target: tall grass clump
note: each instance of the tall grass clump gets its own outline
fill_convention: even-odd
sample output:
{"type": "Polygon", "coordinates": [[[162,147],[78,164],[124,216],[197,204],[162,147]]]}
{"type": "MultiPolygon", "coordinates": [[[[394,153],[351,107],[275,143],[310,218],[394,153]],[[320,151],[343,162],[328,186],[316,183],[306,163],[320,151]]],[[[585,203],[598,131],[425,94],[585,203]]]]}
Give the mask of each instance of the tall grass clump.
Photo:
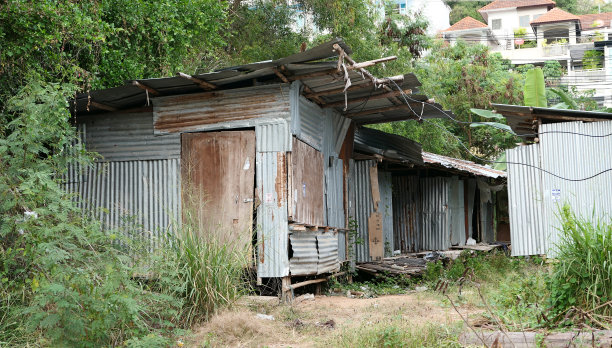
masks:
{"type": "Polygon", "coordinates": [[[171,290],[183,300],[182,320],[189,325],[205,320],[222,308],[230,305],[248,290],[245,277],[249,259],[250,250],[246,243],[239,243],[232,233],[221,227],[215,228],[204,221],[202,214],[205,204],[202,199],[203,195],[193,194],[194,190],[184,190],[183,195],[185,201],[181,223],[174,234],[170,233],[166,235],[161,251],[163,258],[162,267],[156,267],[157,271],[161,270],[160,283],[171,290]]]}
{"type": "Polygon", "coordinates": [[[588,219],[576,215],[567,205],[561,209],[560,215],[562,226],[560,230],[560,242],[556,247],[556,257],[558,261],[554,266],[550,278],[551,297],[550,302],[559,318],[564,313],[573,308],[588,313],[589,319],[596,322],[601,326],[612,326],[612,221],[604,221],[596,218],[588,219]]]}

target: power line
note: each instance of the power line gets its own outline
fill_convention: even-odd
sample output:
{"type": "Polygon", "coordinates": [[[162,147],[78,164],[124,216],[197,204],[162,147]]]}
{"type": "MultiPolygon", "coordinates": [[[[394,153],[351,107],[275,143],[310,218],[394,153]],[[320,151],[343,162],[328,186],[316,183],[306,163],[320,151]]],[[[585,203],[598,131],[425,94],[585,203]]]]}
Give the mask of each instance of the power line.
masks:
{"type": "MultiPolygon", "coordinates": [[[[462,142],[460,138],[444,127],[436,123],[422,117],[412,109],[407,99],[423,103],[425,102],[416,100],[410,97],[398,86],[396,82],[392,80],[396,87],[400,92],[404,99],[404,100],[414,114],[417,115],[420,121],[427,122],[439,128],[453,137],[458,143],[462,147],[473,157],[492,164],[511,164],[520,165],[536,169],[555,177],[566,181],[575,182],[586,181],[608,172],[612,172],[612,168],[607,169],[585,178],[577,179],[566,178],[551,172],[543,168],[526,163],[503,161],[495,161],[483,158],[475,154],[462,142]]],[[[443,110],[434,105],[433,106],[454,121],[458,121],[443,110]]],[[[601,137],[603,136],[585,135],[583,136],[596,137],[601,137]]],[[[560,133],[556,131],[552,131],[548,133],[560,133]]]]}

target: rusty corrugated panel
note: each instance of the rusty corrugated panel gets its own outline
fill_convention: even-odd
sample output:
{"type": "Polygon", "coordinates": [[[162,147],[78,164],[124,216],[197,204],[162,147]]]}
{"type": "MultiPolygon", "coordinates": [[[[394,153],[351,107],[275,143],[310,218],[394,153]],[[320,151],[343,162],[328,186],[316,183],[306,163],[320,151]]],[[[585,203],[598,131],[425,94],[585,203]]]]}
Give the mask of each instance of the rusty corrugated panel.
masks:
{"type": "Polygon", "coordinates": [[[395,248],[400,250],[404,253],[420,251],[422,243],[421,230],[421,219],[419,193],[419,178],[416,176],[393,176],[393,203],[395,248]]]}
{"type": "Polygon", "coordinates": [[[289,275],[288,244],[287,203],[287,165],[285,152],[258,152],[256,166],[256,196],[259,203],[257,210],[257,233],[256,260],[258,277],[283,277],[289,275]]]}
{"type": "Polygon", "coordinates": [[[294,210],[291,215],[294,221],[305,224],[320,226],[325,226],[324,209],[325,202],[324,189],[324,165],[323,154],[301,141],[294,138],[293,143],[293,149],[291,157],[292,183],[292,193],[294,210]]]}
{"type": "Polygon", "coordinates": [[[290,260],[290,267],[291,275],[307,275],[318,274],[318,270],[319,256],[317,248],[317,232],[313,231],[293,231],[289,236],[293,254],[290,260]]]}
{"type": "Polygon", "coordinates": [[[425,250],[445,250],[451,247],[450,238],[450,219],[448,206],[449,182],[449,178],[436,177],[434,178],[421,178],[420,183],[422,222],[422,248],[425,250]]]}
{"type": "Polygon", "coordinates": [[[317,235],[318,265],[317,274],[334,272],[339,270],[338,253],[338,234],[333,232],[326,232],[318,231],[317,235]]]}
{"type": "Polygon", "coordinates": [[[355,165],[351,173],[354,192],[354,200],[355,220],[357,224],[357,238],[358,243],[354,243],[353,247],[356,254],[356,262],[366,262],[370,261],[370,257],[368,241],[369,240],[368,227],[368,220],[370,216],[374,211],[371,189],[370,178],[370,167],[377,165],[375,161],[368,160],[366,161],[354,161],[355,165]]]}
{"type": "Polygon", "coordinates": [[[319,106],[308,100],[301,95],[302,85],[299,80],[291,84],[290,91],[291,115],[291,125],[292,133],[299,139],[303,141],[319,151],[323,151],[323,141],[326,130],[323,128],[326,122],[325,118],[325,112],[319,106]]]}
{"type": "Polygon", "coordinates": [[[156,133],[187,132],[244,127],[246,125],[256,123],[255,119],[266,120],[282,118],[289,119],[290,115],[289,88],[288,84],[276,84],[202,93],[154,98],[154,128],[156,133]]]}
{"type": "Polygon", "coordinates": [[[76,169],[69,170],[67,174],[68,190],[79,194],[83,209],[92,212],[102,223],[105,229],[121,230],[132,234],[136,231],[143,230],[146,234],[143,238],[150,238],[152,248],[156,245],[158,237],[180,223],[181,206],[180,177],[180,159],[169,159],[169,160],[97,162],[82,172],[76,169]]]}
{"type": "Polygon", "coordinates": [[[158,136],[153,134],[153,114],[149,112],[128,114],[108,113],[93,117],[83,116],[77,118],[78,125],[86,126],[88,131],[85,138],[88,150],[99,153],[102,157],[100,161],[156,160],[180,157],[180,138],[178,134],[158,136]]]}

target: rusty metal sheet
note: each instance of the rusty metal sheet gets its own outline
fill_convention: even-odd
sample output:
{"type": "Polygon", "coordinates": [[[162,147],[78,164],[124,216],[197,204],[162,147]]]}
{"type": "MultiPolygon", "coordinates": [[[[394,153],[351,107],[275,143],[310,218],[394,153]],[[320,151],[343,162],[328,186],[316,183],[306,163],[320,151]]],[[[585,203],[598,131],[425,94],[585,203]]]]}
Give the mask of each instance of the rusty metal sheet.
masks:
{"type": "Polygon", "coordinates": [[[420,206],[419,193],[419,178],[416,176],[394,176],[392,180],[393,182],[393,205],[394,239],[395,248],[400,250],[404,253],[417,252],[421,250],[420,206]]]}
{"type": "Polygon", "coordinates": [[[228,241],[234,241],[249,247],[251,243],[254,194],[255,144],[255,132],[251,130],[244,131],[231,131],[182,134],[182,176],[184,193],[188,192],[197,203],[188,198],[186,203],[196,203],[195,207],[200,215],[200,222],[204,231],[216,231],[220,229],[225,235],[228,241]]]}
{"type": "Polygon", "coordinates": [[[293,254],[289,261],[290,261],[290,269],[291,275],[310,275],[318,273],[318,269],[319,257],[317,247],[317,233],[314,231],[295,231],[289,235],[289,237],[293,254]]]}
{"type": "Polygon", "coordinates": [[[293,211],[291,215],[294,221],[305,224],[320,226],[325,226],[324,211],[324,181],[323,154],[298,139],[293,138],[293,150],[291,156],[292,163],[291,167],[292,173],[292,187],[293,211]]]}
{"type": "Polygon", "coordinates": [[[258,118],[267,119],[290,118],[288,85],[284,84],[276,84],[202,93],[154,98],[154,128],[156,133],[190,132],[207,129],[210,125],[222,125],[226,128],[235,128],[246,120],[258,118]]]}
{"type": "Polygon", "coordinates": [[[317,235],[318,265],[317,274],[328,273],[339,270],[338,251],[338,234],[333,232],[326,232],[318,231],[317,235]]]}

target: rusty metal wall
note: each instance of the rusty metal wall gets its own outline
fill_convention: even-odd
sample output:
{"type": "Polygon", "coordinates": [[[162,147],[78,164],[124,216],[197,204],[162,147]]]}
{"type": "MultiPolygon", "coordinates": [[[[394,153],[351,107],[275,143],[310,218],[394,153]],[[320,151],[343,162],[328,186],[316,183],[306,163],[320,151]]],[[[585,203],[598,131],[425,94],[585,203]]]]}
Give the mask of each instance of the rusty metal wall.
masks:
{"type": "Polygon", "coordinates": [[[66,186],[69,191],[78,193],[81,198],[82,208],[94,214],[100,221],[106,229],[115,229],[131,234],[142,230],[146,235],[142,238],[150,238],[152,247],[157,246],[157,237],[180,223],[181,210],[180,173],[180,159],[168,159],[166,160],[98,162],[81,172],[76,167],[70,168],[65,177],[66,186]]]}
{"type": "MultiPolygon", "coordinates": [[[[525,255],[546,254],[554,257],[555,246],[559,241],[558,229],[560,225],[557,215],[563,204],[568,203],[576,213],[588,217],[595,216],[600,217],[612,215],[610,200],[612,193],[612,173],[608,172],[589,180],[577,181],[567,181],[527,166],[512,164],[508,164],[508,177],[510,225],[513,255],[525,255]]],[[[580,136],[570,133],[580,133],[600,136],[612,133],[612,121],[588,123],[570,122],[541,125],[540,143],[527,146],[520,146],[507,152],[508,161],[529,164],[546,170],[560,176],[571,179],[579,179],[589,177],[612,167],[612,142],[609,137],[601,137],[597,138],[580,136]]]]}
{"type": "Polygon", "coordinates": [[[377,165],[375,161],[369,160],[364,161],[356,161],[351,173],[354,191],[354,200],[355,218],[357,225],[356,237],[359,241],[353,245],[356,256],[355,260],[358,262],[366,262],[370,261],[370,257],[368,241],[369,240],[368,227],[368,218],[374,211],[370,180],[370,173],[369,168],[377,165]]]}
{"type": "Polygon", "coordinates": [[[256,249],[257,271],[258,277],[281,277],[289,275],[288,242],[287,206],[286,183],[286,173],[279,173],[279,158],[286,156],[286,152],[257,152],[256,171],[256,196],[260,203],[257,209],[257,245],[256,249]],[[284,177],[285,183],[284,191],[277,192],[277,182],[284,177]]]}
{"type": "Polygon", "coordinates": [[[290,127],[287,120],[269,121],[271,122],[261,120],[261,121],[255,123],[256,143],[256,150],[259,152],[287,152],[292,150],[292,142],[290,130],[290,127]]]}
{"type": "Polygon", "coordinates": [[[422,242],[421,231],[421,215],[420,210],[421,208],[419,196],[419,178],[416,176],[393,176],[393,195],[394,247],[404,253],[420,251],[422,242]]]}
{"type": "Polygon", "coordinates": [[[422,249],[427,250],[445,250],[451,247],[450,238],[450,216],[448,207],[449,203],[449,178],[436,177],[434,178],[422,178],[420,182],[422,221],[422,249]]]}
{"type": "Polygon", "coordinates": [[[378,171],[378,177],[380,196],[381,200],[379,206],[379,211],[382,215],[383,219],[383,234],[384,256],[387,257],[391,257],[395,248],[393,230],[393,205],[392,192],[393,188],[392,179],[392,174],[389,172],[378,171]]]}
{"type": "Polygon", "coordinates": [[[251,127],[260,122],[281,119],[290,120],[289,84],[274,84],[193,94],[153,98],[153,118],[155,133],[161,134],[179,132],[189,132],[251,127]]]}
{"type": "Polygon", "coordinates": [[[76,118],[78,125],[87,129],[85,140],[88,150],[99,153],[102,157],[100,161],[158,160],[180,158],[180,136],[176,134],[158,136],[153,134],[153,114],[148,112],[140,113],[109,113],[93,117],[84,116],[76,118]]]}

